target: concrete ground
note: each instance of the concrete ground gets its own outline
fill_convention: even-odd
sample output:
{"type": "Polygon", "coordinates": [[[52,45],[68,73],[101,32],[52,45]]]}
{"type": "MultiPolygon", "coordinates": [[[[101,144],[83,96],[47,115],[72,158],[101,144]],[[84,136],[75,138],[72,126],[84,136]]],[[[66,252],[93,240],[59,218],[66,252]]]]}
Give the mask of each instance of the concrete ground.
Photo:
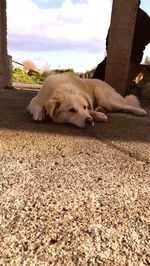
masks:
{"type": "Polygon", "coordinates": [[[8,265],[21,266],[19,265],[36,266],[58,265],[71,266],[77,265],[84,266],[100,265],[105,266],[143,266],[150,265],[150,157],[150,110],[147,106],[148,115],[144,117],[137,117],[125,114],[110,114],[108,123],[97,123],[94,128],[80,129],[70,125],[63,125],[53,124],[48,120],[42,123],[34,122],[26,111],[27,105],[36,92],[27,90],[0,90],[0,194],[0,265],[4,266],[8,265]]]}

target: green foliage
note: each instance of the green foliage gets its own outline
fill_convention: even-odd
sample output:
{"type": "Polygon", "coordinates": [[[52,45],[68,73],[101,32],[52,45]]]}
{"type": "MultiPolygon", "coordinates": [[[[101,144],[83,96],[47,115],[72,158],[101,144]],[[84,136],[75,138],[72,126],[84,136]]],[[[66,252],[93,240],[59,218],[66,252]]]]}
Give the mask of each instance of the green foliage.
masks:
{"type": "MultiPolygon", "coordinates": [[[[30,69],[27,71],[23,70],[19,68],[15,68],[13,71],[13,81],[15,81],[25,83],[38,84],[42,84],[47,76],[47,75],[51,73],[51,72],[47,73],[45,71],[42,73],[41,73],[35,70],[31,69],[30,69]]],[[[56,69],[52,71],[52,73],[68,73],[75,74],[83,78],[91,78],[94,72],[94,69],[90,70],[92,71],[87,71],[84,73],[75,73],[73,69],[71,68],[67,68],[69,69],[56,69]]]]}
{"type": "Polygon", "coordinates": [[[54,72],[57,73],[68,73],[75,74],[74,70],[71,68],[67,68],[69,69],[55,69],[54,72]]]}
{"type": "Polygon", "coordinates": [[[84,72],[77,73],[78,76],[85,79],[89,79],[92,78],[93,75],[95,71],[95,68],[92,68],[94,69],[84,72]]]}
{"type": "Polygon", "coordinates": [[[32,83],[36,84],[39,83],[37,84],[43,83],[43,82],[45,78],[43,75],[36,71],[32,70],[29,70],[27,73],[26,71],[19,68],[17,68],[13,70],[13,80],[19,82],[27,83],[31,83],[32,85],[32,83]]]}

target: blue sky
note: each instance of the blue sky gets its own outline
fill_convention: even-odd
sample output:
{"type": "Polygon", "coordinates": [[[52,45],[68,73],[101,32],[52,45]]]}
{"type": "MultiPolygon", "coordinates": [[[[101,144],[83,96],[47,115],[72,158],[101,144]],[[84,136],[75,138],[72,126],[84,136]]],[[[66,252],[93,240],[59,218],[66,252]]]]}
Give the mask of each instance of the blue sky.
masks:
{"type": "MultiPolygon", "coordinates": [[[[39,69],[44,68],[45,65],[49,65],[51,69],[58,68],[73,68],[77,71],[82,71],[89,70],[97,65],[105,56],[105,40],[110,22],[112,0],[12,0],[7,0],[8,26],[8,47],[9,53],[15,61],[22,62],[23,60],[30,59],[36,64],[39,69]]],[[[150,15],[150,4],[148,0],[142,0],[141,7],[150,15]]],[[[150,55],[150,46],[145,50],[145,55],[150,55]]]]}
{"type": "MultiPolygon", "coordinates": [[[[45,8],[43,9],[50,8],[54,8],[61,7],[63,0],[49,0],[51,1],[45,0],[36,0],[32,1],[34,2],[41,8],[45,8]]],[[[150,5],[149,0],[142,0],[141,3],[141,5],[140,5],[142,9],[146,10],[149,14],[150,12],[150,5]]],[[[73,3],[81,3],[86,2],[86,0],[72,0],[73,3]]]]}
{"type": "MultiPolygon", "coordinates": [[[[40,0],[34,0],[35,3],[41,8],[47,9],[48,8],[57,8],[62,6],[63,0],[49,0],[51,1],[47,0],[42,0],[44,1],[40,0]]],[[[86,2],[86,0],[72,0],[73,3],[81,3],[86,2]]]]}

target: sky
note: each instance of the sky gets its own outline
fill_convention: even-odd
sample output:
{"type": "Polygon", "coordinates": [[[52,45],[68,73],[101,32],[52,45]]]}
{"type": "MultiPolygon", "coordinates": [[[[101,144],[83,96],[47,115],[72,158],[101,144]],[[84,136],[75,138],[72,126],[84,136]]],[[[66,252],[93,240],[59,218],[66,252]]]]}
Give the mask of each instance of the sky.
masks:
{"type": "MultiPolygon", "coordinates": [[[[105,57],[105,41],[110,22],[111,14],[112,0],[7,0],[7,13],[8,35],[8,51],[14,61],[21,62],[25,60],[32,60],[39,69],[42,69],[48,66],[52,69],[59,68],[72,68],[76,71],[82,72],[93,69],[105,57]]],[[[141,0],[141,7],[150,15],[150,0],[141,0]]],[[[150,56],[150,46],[149,44],[145,51],[144,56],[150,56]]]]}

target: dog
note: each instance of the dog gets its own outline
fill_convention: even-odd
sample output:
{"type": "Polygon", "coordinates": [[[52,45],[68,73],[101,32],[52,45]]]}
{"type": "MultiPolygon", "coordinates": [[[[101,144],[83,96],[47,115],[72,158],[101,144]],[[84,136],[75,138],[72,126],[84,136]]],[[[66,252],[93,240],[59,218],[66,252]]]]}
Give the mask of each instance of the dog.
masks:
{"type": "Polygon", "coordinates": [[[132,95],[127,96],[124,98],[118,93],[109,85],[105,82],[100,80],[94,79],[83,79],[79,77],[72,74],[65,73],[61,74],[52,74],[48,76],[39,92],[37,94],[30,102],[27,109],[32,115],[34,120],[39,121],[43,121],[45,118],[46,112],[54,122],[59,123],[70,123],[75,125],[81,128],[85,128],[90,126],[94,126],[94,121],[107,121],[107,117],[106,112],[125,112],[133,114],[139,116],[146,116],[146,111],[140,107],[140,104],[136,96],[132,95]]]}

